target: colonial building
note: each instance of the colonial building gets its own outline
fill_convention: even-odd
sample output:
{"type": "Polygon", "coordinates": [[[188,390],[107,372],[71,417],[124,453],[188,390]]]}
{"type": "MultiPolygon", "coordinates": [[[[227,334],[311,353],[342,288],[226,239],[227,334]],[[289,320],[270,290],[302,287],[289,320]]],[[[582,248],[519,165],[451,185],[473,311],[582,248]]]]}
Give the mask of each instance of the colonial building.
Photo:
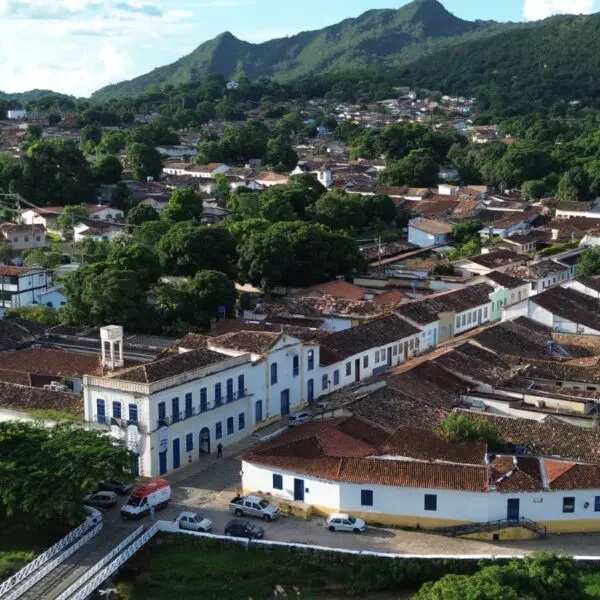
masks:
{"type": "Polygon", "coordinates": [[[9,308],[28,306],[38,302],[41,294],[48,289],[50,282],[50,278],[43,269],[34,267],[23,267],[0,265],[0,318],[9,308]]]}

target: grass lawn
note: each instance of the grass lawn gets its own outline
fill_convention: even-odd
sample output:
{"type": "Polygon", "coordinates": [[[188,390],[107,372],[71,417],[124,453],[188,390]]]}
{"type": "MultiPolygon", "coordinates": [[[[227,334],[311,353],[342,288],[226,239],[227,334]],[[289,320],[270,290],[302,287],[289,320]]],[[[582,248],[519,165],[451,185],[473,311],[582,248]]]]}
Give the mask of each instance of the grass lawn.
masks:
{"type": "Polygon", "coordinates": [[[50,525],[34,530],[26,530],[22,523],[9,519],[1,519],[0,524],[0,581],[4,580],[18,570],[37,555],[51,546],[68,532],[72,528],[61,526],[54,526],[50,525]]]}
{"type": "Polygon", "coordinates": [[[162,535],[154,540],[120,571],[118,586],[121,598],[128,600],[172,600],[176,598],[201,598],[205,600],[264,600],[271,598],[276,585],[282,585],[289,597],[304,600],[330,600],[349,597],[374,598],[399,598],[408,597],[406,589],[389,590],[388,582],[382,582],[380,588],[375,581],[372,591],[386,590],[395,592],[390,596],[377,596],[372,593],[362,595],[356,583],[363,578],[362,568],[346,556],[337,556],[333,559],[324,560],[317,555],[283,550],[266,551],[260,550],[248,551],[241,547],[176,536],[162,535]]]}

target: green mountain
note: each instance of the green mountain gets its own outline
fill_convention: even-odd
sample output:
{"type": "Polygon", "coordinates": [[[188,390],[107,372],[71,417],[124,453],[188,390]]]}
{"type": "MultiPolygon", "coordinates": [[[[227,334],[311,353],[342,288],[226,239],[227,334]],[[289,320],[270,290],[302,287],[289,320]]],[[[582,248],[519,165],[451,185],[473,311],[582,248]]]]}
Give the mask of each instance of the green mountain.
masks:
{"type": "Polygon", "coordinates": [[[304,32],[288,37],[255,44],[239,40],[228,31],[197,47],[195,51],[173,63],[131,80],[105,87],[93,94],[92,98],[102,100],[112,96],[136,95],[153,85],[179,84],[197,81],[210,73],[218,73],[230,78],[244,74],[252,78],[263,76],[284,80],[336,70],[399,66],[441,49],[524,26],[520,24],[501,24],[491,21],[465,21],[451,14],[436,0],[416,0],[396,10],[370,10],[358,17],[349,19],[320,30],[304,32]]]}
{"type": "Polygon", "coordinates": [[[26,104],[29,102],[35,101],[48,96],[66,98],[73,98],[70,96],[49,90],[37,89],[19,93],[7,93],[0,91],[0,101],[12,101],[26,104]]]}

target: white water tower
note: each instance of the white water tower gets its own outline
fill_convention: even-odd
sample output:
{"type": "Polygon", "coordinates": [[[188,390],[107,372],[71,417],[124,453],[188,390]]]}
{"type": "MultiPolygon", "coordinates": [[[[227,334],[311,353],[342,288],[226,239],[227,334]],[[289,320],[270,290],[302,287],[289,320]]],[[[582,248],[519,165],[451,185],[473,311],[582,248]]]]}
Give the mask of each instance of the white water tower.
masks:
{"type": "Polygon", "coordinates": [[[102,367],[112,370],[123,367],[124,363],[123,356],[123,327],[116,325],[111,325],[100,328],[101,343],[102,367]]]}

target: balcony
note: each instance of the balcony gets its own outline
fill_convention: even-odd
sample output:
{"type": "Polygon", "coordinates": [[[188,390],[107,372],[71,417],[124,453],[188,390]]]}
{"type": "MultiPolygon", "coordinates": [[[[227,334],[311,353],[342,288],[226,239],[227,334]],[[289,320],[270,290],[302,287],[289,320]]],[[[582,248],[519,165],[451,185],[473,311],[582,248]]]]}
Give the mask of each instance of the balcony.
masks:
{"type": "Polygon", "coordinates": [[[246,389],[242,390],[238,390],[237,392],[231,394],[227,394],[226,399],[226,403],[230,403],[238,400],[242,398],[247,397],[248,394],[246,389]]]}
{"type": "Polygon", "coordinates": [[[102,426],[109,427],[116,426],[125,431],[129,426],[133,425],[137,426],[140,433],[145,433],[146,429],[144,425],[140,424],[138,420],[128,420],[119,418],[109,417],[105,415],[96,415],[96,413],[93,417],[93,422],[97,424],[102,426]]]}

